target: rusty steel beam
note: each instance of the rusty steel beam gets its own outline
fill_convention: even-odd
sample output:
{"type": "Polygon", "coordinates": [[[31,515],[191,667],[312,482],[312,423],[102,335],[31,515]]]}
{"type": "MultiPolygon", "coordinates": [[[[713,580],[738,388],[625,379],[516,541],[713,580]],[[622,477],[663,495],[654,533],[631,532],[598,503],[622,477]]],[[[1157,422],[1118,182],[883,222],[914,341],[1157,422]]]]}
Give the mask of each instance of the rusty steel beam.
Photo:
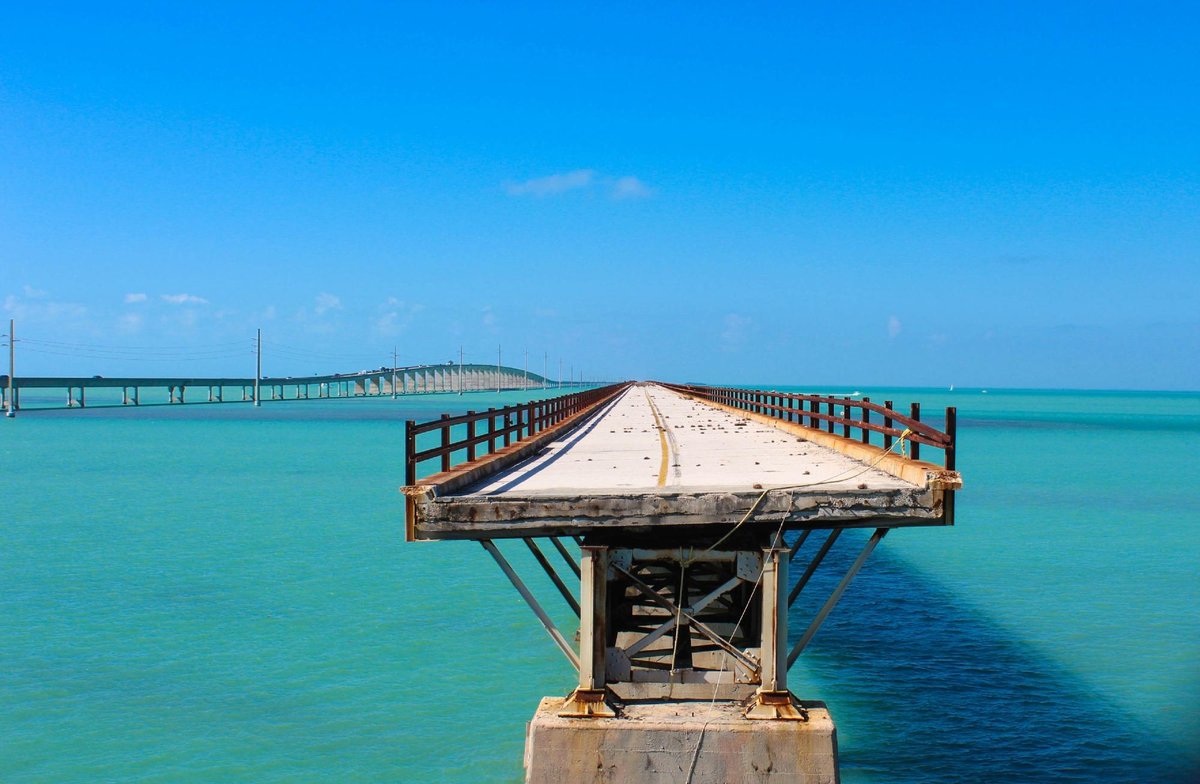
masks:
{"type": "Polygon", "coordinates": [[[880,528],[873,533],[857,558],[797,643],[790,652],[787,659],[787,668],[791,667],[819,629],[822,624],[839,600],[851,581],[857,574],[875,547],[884,537],[890,529],[880,528]]]}
{"type": "Polygon", "coordinates": [[[574,596],[532,538],[523,538],[523,540],[540,565],[559,591],[576,616],[580,617],[580,606],[574,596]]]}
{"type": "Polygon", "coordinates": [[[479,540],[484,549],[491,555],[534,613],[554,642],[577,670],[581,667],[579,657],[542,607],[495,545],[491,540],[479,540]]]}

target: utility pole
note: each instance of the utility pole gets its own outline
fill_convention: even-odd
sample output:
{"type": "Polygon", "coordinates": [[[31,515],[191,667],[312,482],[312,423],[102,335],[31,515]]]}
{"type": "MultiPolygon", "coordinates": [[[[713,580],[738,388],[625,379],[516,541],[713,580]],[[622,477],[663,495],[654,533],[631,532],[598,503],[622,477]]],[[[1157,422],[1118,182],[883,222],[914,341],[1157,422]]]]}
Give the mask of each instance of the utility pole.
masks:
{"type": "Polygon", "coordinates": [[[526,389],[528,388],[528,351],[527,348],[524,352],[524,375],[523,388],[526,389]]]}
{"type": "Polygon", "coordinates": [[[254,391],[254,406],[259,407],[261,403],[260,388],[261,378],[262,352],[261,329],[258,327],[256,337],[256,373],[254,391]]]}
{"type": "Polygon", "coordinates": [[[463,348],[461,344],[459,354],[460,354],[458,379],[459,385],[458,394],[463,395],[463,348]]]}
{"type": "Polygon", "coordinates": [[[14,381],[15,367],[15,319],[10,319],[9,346],[9,360],[8,391],[6,417],[11,418],[15,417],[14,381]]]}
{"type": "Polygon", "coordinates": [[[496,390],[498,394],[501,390],[501,359],[502,355],[500,346],[498,346],[497,374],[496,379],[496,390]]]}
{"type": "Polygon", "coordinates": [[[562,376],[563,366],[563,361],[560,356],[559,366],[558,381],[558,388],[561,389],[563,380],[562,376]]]}
{"type": "Polygon", "coordinates": [[[546,389],[548,385],[548,352],[544,352],[544,358],[543,381],[543,389],[546,389]]]}
{"type": "Polygon", "coordinates": [[[397,374],[396,369],[398,357],[398,347],[394,347],[393,354],[392,377],[392,394],[391,396],[393,400],[397,398],[396,384],[397,382],[397,374]]]}
{"type": "Polygon", "coordinates": [[[575,382],[574,383],[574,379],[573,364],[571,366],[569,379],[570,378],[569,386],[573,386],[575,382]]]}

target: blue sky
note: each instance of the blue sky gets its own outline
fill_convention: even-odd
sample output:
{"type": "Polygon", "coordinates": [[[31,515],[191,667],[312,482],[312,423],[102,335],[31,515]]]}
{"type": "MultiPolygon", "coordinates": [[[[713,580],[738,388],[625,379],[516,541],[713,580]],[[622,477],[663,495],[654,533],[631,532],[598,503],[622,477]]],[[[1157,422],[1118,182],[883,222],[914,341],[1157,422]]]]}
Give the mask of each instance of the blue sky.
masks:
{"type": "Polygon", "coordinates": [[[1196,5],[1079,3],[764,5],[753,11],[730,4],[195,4],[25,4],[0,11],[0,313],[17,319],[19,370],[31,374],[252,373],[251,338],[262,327],[268,375],[385,365],[398,346],[402,363],[447,361],[463,346],[467,361],[493,361],[501,344],[507,364],[564,362],[589,376],[778,384],[931,385],[1200,389],[1200,67],[1195,53],[1196,5]]]}

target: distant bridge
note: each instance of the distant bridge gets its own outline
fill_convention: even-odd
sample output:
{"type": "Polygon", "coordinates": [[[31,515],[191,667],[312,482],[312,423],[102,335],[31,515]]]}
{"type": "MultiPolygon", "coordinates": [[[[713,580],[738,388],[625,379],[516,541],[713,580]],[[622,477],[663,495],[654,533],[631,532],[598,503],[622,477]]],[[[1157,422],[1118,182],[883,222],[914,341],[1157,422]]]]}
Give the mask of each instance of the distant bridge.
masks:
{"type": "Polygon", "coordinates": [[[567,386],[580,386],[580,382],[552,382],[541,375],[516,368],[494,365],[444,364],[381,368],[348,373],[294,377],[237,378],[233,377],[51,377],[15,376],[10,386],[8,375],[0,375],[0,404],[8,411],[21,410],[21,393],[26,390],[61,390],[64,408],[86,407],[88,391],[100,389],[121,390],[119,403],[113,398],[105,399],[101,405],[125,405],[242,402],[259,403],[263,400],[314,399],[533,389],[567,386]]]}

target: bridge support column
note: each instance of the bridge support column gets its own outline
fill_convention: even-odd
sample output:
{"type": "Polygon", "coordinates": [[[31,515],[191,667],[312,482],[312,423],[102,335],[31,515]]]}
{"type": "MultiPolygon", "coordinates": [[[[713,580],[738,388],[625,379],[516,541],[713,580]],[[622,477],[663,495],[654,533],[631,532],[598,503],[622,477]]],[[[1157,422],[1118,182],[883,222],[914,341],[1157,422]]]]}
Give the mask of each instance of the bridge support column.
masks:
{"type": "Polygon", "coordinates": [[[608,547],[582,546],[580,568],[581,573],[580,612],[579,685],[556,714],[561,717],[615,717],[616,713],[608,703],[607,680],[607,625],[608,547]]]}
{"type": "Polygon", "coordinates": [[[787,614],[788,568],[790,548],[769,548],[763,551],[763,565],[761,577],[762,609],[760,656],[762,670],[759,687],[750,708],[746,713],[747,719],[779,719],[801,721],[807,718],[802,708],[787,688],[787,614]]]}
{"type": "Polygon", "coordinates": [[[761,541],[761,549],[717,550],[693,543],[650,550],[632,546],[602,546],[587,540],[580,548],[580,626],[578,686],[567,699],[545,697],[529,725],[525,752],[527,784],[626,782],[653,784],[671,781],[713,782],[750,781],[778,784],[808,781],[837,782],[836,727],[823,703],[798,701],[787,689],[787,566],[791,550],[778,541],[761,541]]]}

